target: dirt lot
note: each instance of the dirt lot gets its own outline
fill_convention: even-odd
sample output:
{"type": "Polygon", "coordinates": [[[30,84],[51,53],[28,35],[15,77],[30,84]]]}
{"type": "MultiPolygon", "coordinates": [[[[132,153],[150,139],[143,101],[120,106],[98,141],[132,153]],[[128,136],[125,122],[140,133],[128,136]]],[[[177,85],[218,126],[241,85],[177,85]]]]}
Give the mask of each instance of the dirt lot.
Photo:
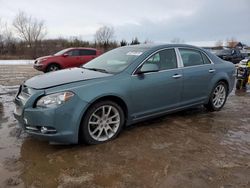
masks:
{"type": "Polygon", "coordinates": [[[197,187],[216,187],[221,188],[250,187],[250,92],[234,92],[230,95],[223,111],[211,113],[200,107],[165,116],[161,118],[138,124],[130,128],[126,128],[116,140],[105,144],[94,146],[77,145],[71,146],[50,145],[45,142],[29,137],[18,128],[12,114],[14,108],[13,99],[18,86],[23,80],[39,73],[32,69],[31,65],[9,66],[0,65],[0,187],[80,187],[197,187]]]}

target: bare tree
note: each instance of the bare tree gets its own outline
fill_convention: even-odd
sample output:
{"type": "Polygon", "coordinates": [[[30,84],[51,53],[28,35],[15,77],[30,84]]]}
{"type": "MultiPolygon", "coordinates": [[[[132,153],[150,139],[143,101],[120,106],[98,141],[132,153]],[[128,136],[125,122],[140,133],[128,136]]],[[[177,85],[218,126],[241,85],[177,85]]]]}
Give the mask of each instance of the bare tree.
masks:
{"type": "Polygon", "coordinates": [[[20,11],[16,16],[13,22],[13,25],[17,33],[17,35],[29,45],[29,47],[33,48],[33,56],[36,56],[36,49],[38,44],[46,35],[47,34],[46,29],[44,22],[44,21],[36,19],[31,16],[29,16],[24,12],[20,11]]]}
{"type": "Polygon", "coordinates": [[[104,48],[106,51],[112,41],[114,37],[114,31],[113,27],[104,26],[100,28],[96,31],[95,36],[95,42],[100,45],[104,47],[104,48]]]}
{"type": "Polygon", "coordinates": [[[13,52],[13,45],[15,41],[14,36],[13,38],[13,34],[7,23],[8,22],[3,22],[0,18],[0,54],[6,54],[12,52],[13,52]]]}
{"type": "Polygon", "coordinates": [[[0,17],[0,54],[4,53],[3,52],[4,46],[4,41],[3,32],[2,27],[3,29],[2,25],[3,25],[0,17]]]}
{"type": "Polygon", "coordinates": [[[238,42],[233,36],[232,38],[227,40],[227,46],[230,48],[235,48],[235,47],[238,43],[238,42]]]}
{"type": "Polygon", "coordinates": [[[0,17],[0,44],[3,40],[3,28],[2,30],[3,26],[2,21],[0,17]]]}

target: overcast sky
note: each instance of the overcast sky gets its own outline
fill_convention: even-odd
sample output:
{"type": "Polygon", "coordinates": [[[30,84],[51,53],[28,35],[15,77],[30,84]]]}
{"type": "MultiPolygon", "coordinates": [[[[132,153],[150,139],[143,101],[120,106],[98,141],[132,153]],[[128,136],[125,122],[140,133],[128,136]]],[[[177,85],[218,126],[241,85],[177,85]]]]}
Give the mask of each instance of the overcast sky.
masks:
{"type": "Polygon", "coordinates": [[[179,38],[187,43],[191,42],[208,41],[226,40],[233,37],[240,41],[250,45],[250,0],[122,0],[29,0],[0,0],[0,18],[5,21],[11,23],[13,19],[19,10],[23,11],[32,16],[45,21],[48,32],[47,38],[77,36],[81,36],[83,40],[93,40],[94,33],[100,27],[104,25],[112,26],[115,31],[115,40],[125,39],[131,41],[131,38],[137,36],[140,41],[148,40],[156,42],[169,42],[175,38],[179,38]]]}

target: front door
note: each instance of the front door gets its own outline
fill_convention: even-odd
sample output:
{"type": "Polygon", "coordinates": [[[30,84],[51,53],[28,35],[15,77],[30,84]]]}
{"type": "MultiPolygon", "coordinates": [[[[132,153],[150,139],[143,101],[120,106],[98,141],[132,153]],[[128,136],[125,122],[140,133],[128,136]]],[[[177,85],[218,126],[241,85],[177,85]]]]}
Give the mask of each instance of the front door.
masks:
{"type": "Polygon", "coordinates": [[[64,58],[64,62],[65,68],[73,67],[77,67],[81,65],[81,60],[80,51],[78,49],[74,49],[72,50],[71,50],[67,52],[68,56],[64,58]]]}
{"type": "Polygon", "coordinates": [[[176,54],[174,49],[166,49],[158,52],[152,55],[144,64],[151,63],[158,65],[160,71],[141,74],[136,74],[132,75],[131,80],[131,87],[130,94],[133,108],[132,109],[132,115],[134,119],[139,119],[143,117],[157,114],[179,106],[180,98],[181,100],[182,78],[182,72],[177,66],[177,61],[176,54]]]}

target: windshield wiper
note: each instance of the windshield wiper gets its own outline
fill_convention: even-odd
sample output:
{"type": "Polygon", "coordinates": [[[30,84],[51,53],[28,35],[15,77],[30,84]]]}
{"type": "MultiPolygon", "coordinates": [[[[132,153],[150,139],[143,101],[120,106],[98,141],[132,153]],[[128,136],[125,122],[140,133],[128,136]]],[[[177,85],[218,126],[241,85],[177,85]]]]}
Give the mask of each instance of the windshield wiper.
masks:
{"type": "Polygon", "coordinates": [[[105,73],[109,73],[107,70],[98,68],[91,68],[81,67],[88,70],[91,70],[105,73]]]}

